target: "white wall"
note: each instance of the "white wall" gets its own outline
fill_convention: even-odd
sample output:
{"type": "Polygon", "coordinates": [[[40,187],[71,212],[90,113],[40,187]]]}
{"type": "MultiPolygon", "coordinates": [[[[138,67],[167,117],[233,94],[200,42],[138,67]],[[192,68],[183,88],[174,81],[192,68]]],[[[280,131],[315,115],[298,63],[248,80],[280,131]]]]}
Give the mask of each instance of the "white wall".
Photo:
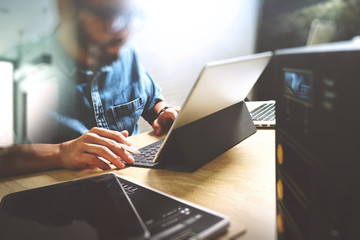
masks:
{"type": "MultiPolygon", "coordinates": [[[[262,1],[257,0],[153,0],[138,0],[139,4],[146,14],[145,21],[141,29],[134,35],[133,40],[137,45],[140,51],[140,56],[146,69],[150,74],[161,86],[168,102],[172,105],[181,105],[204,64],[209,61],[235,57],[253,53],[255,48],[258,20],[262,1]]],[[[141,122],[140,126],[144,129],[145,125],[141,122]]]]}
{"type": "Polygon", "coordinates": [[[55,0],[0,0],[0,54],[5,52],[14,45],[29,41],[36,41],[41,35],[49,33],[54,27],[57,21],[57,14],[55,14],[55,0]]]}
{"type": "MultiPolygon", "coordinates": [[[[137,0],[145,15],[141,28],[134,33],[133,40],[137,45],[140,51],[140,56],[145,67],[150,74],[162,87],[165,96],[170,105],[181,105],[204,64],[209,61],[246,55],[254,52],[258,20],[262,0],[141,0],[137,0]]],[[[54,13],[54,0],[0,0],[0,54],[13,45],[23,41],[34,40],[40,35],[49,32],[55,26],[57,17],[54,13]],[[19,32],[23,32],[22,37],[19,37],[19,32]]],[[[142,130],[150,130],[149,126],[142,121],[140,125],[142,130]]]]}

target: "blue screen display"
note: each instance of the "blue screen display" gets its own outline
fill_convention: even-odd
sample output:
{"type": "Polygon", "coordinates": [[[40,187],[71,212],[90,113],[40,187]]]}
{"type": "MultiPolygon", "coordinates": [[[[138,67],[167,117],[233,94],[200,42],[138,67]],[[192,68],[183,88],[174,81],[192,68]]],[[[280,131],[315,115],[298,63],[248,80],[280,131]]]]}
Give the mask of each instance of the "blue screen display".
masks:
{"type": "Polygon", "coordinates": [[[285,95],[292,98],[310,103],[312,102],[313,82],[313,76],[312,72],[308,71],[300,70],[293,70],[287,69],[285,70],[284,71],[284,91],[285,95]]]}

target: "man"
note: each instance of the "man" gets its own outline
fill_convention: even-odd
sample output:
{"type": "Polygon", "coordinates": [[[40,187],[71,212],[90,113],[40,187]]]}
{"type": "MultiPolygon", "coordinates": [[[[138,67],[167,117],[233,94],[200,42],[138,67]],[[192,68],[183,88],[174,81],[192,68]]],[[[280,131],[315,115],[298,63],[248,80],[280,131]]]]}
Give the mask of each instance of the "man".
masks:
{"type": "Polygon", "coordinates": [[[137,122],[141,115],[153,126],[155,133],[159,135],[168,128],[168,121],[173,120],[177,114],[178,109],[166,108],[161,118],[157,119],[157,115],[166,105],[158,87],[140,65],[135,49],[127,42],[135,12],[132,0],[59,0],[58,5],[60,17],[60,23],[57,29],[55,38],[49,40],[51,46],[58,45],[64,50],[65,54],[57,54],[56,51],[52,54],[55,62],[59,62],[59,67],[66,75],[59,84],[59,91],[61,95],[55,118],[66,127],[60,127],[60,133],[65,132],[65,137],[60,139],[57,133],[57,142],[67,140],[66,136],[76,137],[84,133],[84,129],[90,129],[95,126],[118,131],[127,130],[131,135],[139,132],[137,122]],[[81,124],[73,124],[74,120],[81,124]],[[70,71],[75,74],[69,76],[70,71]],[[83,125],[83,128],[76,125],[83,125]]]}
{"type": "MultiPolygon", "coordinates": [[[[155,84],[139,63],[136,51],[127,41],[130,35],[131,23],[135,13],[135,9],[131,0],[58,0],[60,22],[54,35],[46,39],[38,45],[50,53],[56,75],[57,97],[56,106],[51,109],[47,122],[49,127],[43,126],[33,137],[32,142],[48,142],[54,144],[40,144],[20,145],[5,149],[0,149],[0,154],[3,171],[0,176],[61,167],[69,168],[98,167],[105,170],[110,168],[108,164],[98,158],[102,157],[113,163],[116,167],[121,168],[125,166],[122,160],[131,164],[134,160],[131,155],[116,143],[132,144],[127,140],[128,135],[139,133],[137,123],[141,115],[151,124],[156,134],[160,135],[167,131],[179,111],[179,107],[168,107],[161,94],[160,88],[155,84]],[[7,161],[10,157],[16,160],[7,161]]],[[[31,46],[29,52],[38,48],[31,46]]]]}

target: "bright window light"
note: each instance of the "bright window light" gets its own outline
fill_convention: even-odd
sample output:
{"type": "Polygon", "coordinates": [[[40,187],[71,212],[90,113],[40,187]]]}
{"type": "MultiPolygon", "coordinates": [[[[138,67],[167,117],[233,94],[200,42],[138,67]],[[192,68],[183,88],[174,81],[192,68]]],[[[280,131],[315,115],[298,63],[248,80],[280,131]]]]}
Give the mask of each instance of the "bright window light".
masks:
{"type": "Polygon", "coordinates": [[[0,121],[0,146],[8,145],[12,144],[14,140],[13,125],[13,63],[5,61],[0,61],[0,101],[2,104],[1,114],[0,121]]]}

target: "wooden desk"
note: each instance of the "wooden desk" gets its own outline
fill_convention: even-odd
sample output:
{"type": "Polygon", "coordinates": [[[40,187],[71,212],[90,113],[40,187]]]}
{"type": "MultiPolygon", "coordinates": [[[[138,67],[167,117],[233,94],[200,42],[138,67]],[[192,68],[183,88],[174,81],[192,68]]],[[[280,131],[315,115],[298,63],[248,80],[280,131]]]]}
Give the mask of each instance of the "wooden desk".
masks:
{"type": "MultiPolygon", "coordinates": [[[[276,238],[276,230],[275,221],[276,217],[275,196],[275,130],[259,130],[255,134],[193,173],[177,172],[159,169],[151,169],[132,167],[120,170],[112,169],[116,173],[174,196],[230,216],[231,224],[228,232],[220,239],[232,239],[271,240],[276,238]]],[[[0,180],[0,198],[9,193],[13,192],[47,185],[84,177],[105,173],[99,170],[90,170],[74,171],[62,169],[57,170],[19,176],[0,180]]],[[[157,139],[152,133],[144,133],[130,138],[136,147],[141,147],[157,139]]]]}

